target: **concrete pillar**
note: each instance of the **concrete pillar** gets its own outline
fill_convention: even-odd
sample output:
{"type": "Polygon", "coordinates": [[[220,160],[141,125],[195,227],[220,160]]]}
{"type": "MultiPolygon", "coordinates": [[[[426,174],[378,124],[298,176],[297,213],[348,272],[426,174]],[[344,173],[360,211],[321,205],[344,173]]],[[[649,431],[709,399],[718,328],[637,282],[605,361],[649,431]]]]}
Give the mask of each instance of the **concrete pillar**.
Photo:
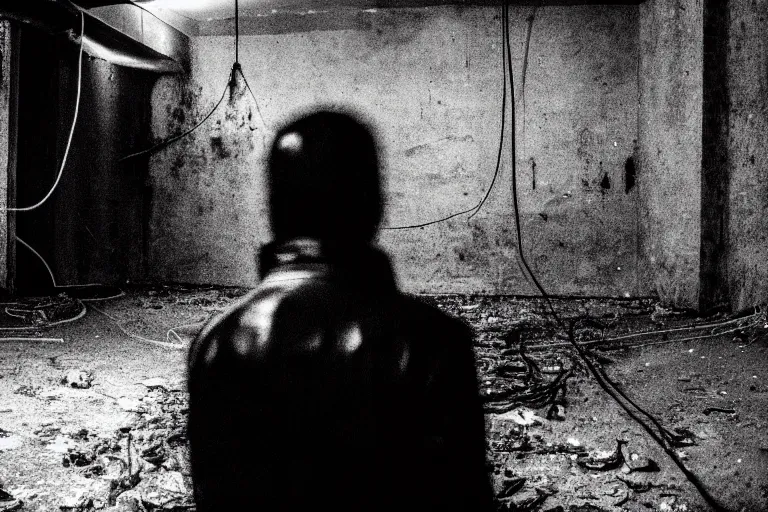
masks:
{"type": "Polygon", "coordinates": [[[641,197],[641,221],[640,250],[655,289],[663,301],[683,307],[697,307],[699,295],[701,220],[702,100],[703,89],[702,50],[702,6],[700,0],[650,0],[640,5],[640,105],[638,123],[638,187],[641,197]]]}
{"type": "Polygon", "coordinates": [[[728,51],[729,32],[727,3],[720,0],[703,0],[703,107],[701,177],[701,254],[699,308],[706,310],[728,302],[728,261],[726,251],[729,218],[728,214],[729,202],[729,177],[730,161],[728,148],[729,132],[729,111],[730,105],[728,71],[728,51]]]}
{"type": "Polygon", "coordinates": [[[642,194],[641,247],[658,295],[668,304],[705,311],[718,305],[735,310],[768,302],[768,54],[768,33],[764,28],[768,15],[768,0],[650,0],[641,6],[641,50],[638,185],[642,194]]]}
{"type": "Polygon", "coordinates": [[[728,266],[727,287],[732,308],[736,310],[768,302],[768,32],[765,27],[768,22],[768,0],[731,0],[728,4],[727,74],[729,111],[727,148],[729,161],[728,170],[727,249],[726,253],[728,266]]]}
{"type": "MultiPolygon", "coordinates": [[[[16,141],[15,121],[16,117],[16,93],[17,83],[15,71],[16,65],[17,47],[15,35],[9,20],[2,20],[0,24],[0,210],[15,205],[16,141]]],[[[13,288],[13,281],[15,265],[15,214],[2,211],[0,215],[0,288],[8,290],[13,288]]]]}

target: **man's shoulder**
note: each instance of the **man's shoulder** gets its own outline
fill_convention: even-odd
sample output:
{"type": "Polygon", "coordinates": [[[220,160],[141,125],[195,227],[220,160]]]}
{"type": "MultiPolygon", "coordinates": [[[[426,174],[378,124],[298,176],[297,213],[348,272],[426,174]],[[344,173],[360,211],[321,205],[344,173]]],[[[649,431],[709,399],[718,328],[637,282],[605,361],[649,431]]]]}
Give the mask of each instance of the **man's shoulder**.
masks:
{"type": "Polygon", "coordinates": [[[252,335],[256,335],[258,320],[270,315],[288,292],[283,288],[272,286],[260,285],[238,300],[223,312],[210,320],[198,334],[190,347],[189,356],[189,363],[193,364],[209,350],[211,346],[215,346],[225,340],[231,340],[234,334],[240,333],[244,330],[253,331],[252,335]]]}

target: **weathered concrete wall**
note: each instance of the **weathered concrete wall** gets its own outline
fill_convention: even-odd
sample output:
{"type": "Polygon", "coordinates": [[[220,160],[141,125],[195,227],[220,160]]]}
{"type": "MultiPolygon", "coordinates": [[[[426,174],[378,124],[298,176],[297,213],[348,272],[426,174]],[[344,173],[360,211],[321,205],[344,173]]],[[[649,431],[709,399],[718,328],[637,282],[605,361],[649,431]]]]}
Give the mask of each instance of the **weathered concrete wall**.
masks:
{"type": "Polygon", "coordinates": [[[730,39],[728,61],[728,78],[730,94],[730,127],[729,166],[730,170],[728,240],[728,276],[732,307],[736,309],[768,302],[768,29],[768,2],[764,0],[733,0],[730,4],[730,39]]]}
{"type": "MultiPolygon", "coordinates": [[[[413,224],[440,218],[478,203],[490,182],[498,149],[502,76],[501,29],[498,8],[438,7],[370,12],[344,29],[303,22],[304,32],[264,29],[265,34],[241,37],[240,61],[259,100],[264,122],[251,99],[242,90],[226,100],[207,125],[153,158],[150,165],[153,199],[151,223],[151,277],[179,281],[252,285],[256,279],[254,257],[259,245],[269,238],[262,173],[265,147],[276,125],[291,113],[316,104],[344,104],[363,112],[378,127],[388,191],[386,226],[413,224]]],[[[638,9],[635,5],[540,8],[534,24],[525,99],[520,78],[528,7],[511,7],[511,40],[517,95],[518,175],[525,246],[528,259],[548,290],[554,293],[611,294],[644,294],[651,290],[647,279],[638,273],[638,193],[633,181],[638,109],[638,9]]],[[[464,217],[420,229],[381,232],[381,244],[393,255],[401,283],[411,291],[536,293],[520,273],[515,247],[508,145],[495,189],[481,212],[468,225],[464,217]]],[[[223,92],[234,53],[232,37],[202,37],[195,40],[191,80],[161,79],[153,95],[153,133],[159,139],[178,132],[209,111],[223,92]]],[[[686,117],[688,112],[681,106],[676,115],[686,117]]]]}
{"type": "Polygon", "coordinates": [[[703,86],[702,73],[702,46],[703,14],[701,0],[649,0],[640,6],[640,84],[638,188],[641,196],[641,247],[643,259],[648,265],[648,276],[661,299],[679,306],[698,307],[701,219],[702,109],[703,86]]]}
{"type": "MultiPolygon", "coordinates": [[[[12,43],[10,21],[0,20],[0,209],[8,208],[8,176],[13,171],[9,167],[9,146],[11,133],[9,129],[11,113],[11,73],[10,75],[12,43]]],[[[0,210],[0,288],[8,288],[8,254],[9,240],[8,221],[9,213],[0,210]]]]}

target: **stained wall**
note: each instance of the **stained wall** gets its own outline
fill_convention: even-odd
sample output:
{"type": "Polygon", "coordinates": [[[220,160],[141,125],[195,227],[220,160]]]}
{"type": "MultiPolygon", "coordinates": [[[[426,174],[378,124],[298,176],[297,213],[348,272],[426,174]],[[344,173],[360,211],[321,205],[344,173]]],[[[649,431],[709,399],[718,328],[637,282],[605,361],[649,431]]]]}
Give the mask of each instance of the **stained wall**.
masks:
{"type": "MultiPolygon", "coordinates": [[[[254,259],[260,245],[269,239],[263,177],[265,150],[274,130],[292,113],[318,105],[342,105],[359,111],[377,127],[387,188],[386,227],[419,224],[473,207],[484,195],[493,177],[501,133],[502,79],[502,33],[499,7],[437,7],[368,11],[330,17],[305,14],[297,24],[260,20],[252,35],[240,37],[240,60],[259,107],[241,86],[225,100],[203,127],[150,160],[151,208],[149,245],[150,277],[163,280],[248,285],[257,282],[254,259]]],[[[637,6],[546,6],[537,11],[532,30],[526,84],[521,79],[526,30],[533,7],[511,7],[510,32],[516,98],[517,174],[524,247],[529,261],[549,292],[606,295],[642,295],[651,292],[652,283],[639,271],[640,213],[637,149],[638,139],[639,10],[637,6]]],[[[419,229],[381,231],[380,244],[392,255],[401,284],[411,292],[536,293],[521,271],[516,248],[512,198],[509,109],[499,172],[486,204],[469,222],[466,216],[419,229]]],[[[152,133],[157,140],[178,133],[207,114],[223,94],[234,55],[232,36],[203,36],[194,39],[192,73],[187,77],[167,77],[158,82],[153,93],[152,133]]]]}

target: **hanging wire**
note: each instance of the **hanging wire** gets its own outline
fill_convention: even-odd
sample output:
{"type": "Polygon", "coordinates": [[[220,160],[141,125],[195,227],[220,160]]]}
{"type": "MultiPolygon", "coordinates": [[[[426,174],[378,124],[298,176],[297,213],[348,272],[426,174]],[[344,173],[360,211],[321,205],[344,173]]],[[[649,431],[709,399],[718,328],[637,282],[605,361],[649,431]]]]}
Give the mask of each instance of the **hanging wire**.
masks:
{"type": "Polygon", "coordinates": [[[77,76],[77,88],[75,105],[75,109],[63,157],[56,179],[46,195],[39,201],[31,206],[23,207],[0,208],[1,211],[16,212],[25,212],[34,210],[46,203],[53,194],[60,182],[67,162],[78,117],[81,99],[83,54],[84,46],[84,12],[81,11],[81,25],[77,76]]]}
{"type": "MultiPolygon", "coordinates": [[[[710,507],[717,511],[727,511],[709,492],[696,475],[686,468],[676,453],[668,445],[667,439],[663,438],[668,433],[656,418],[633,401],[622,391],[603,373],[596,368],[587,350],[575,341],[574,330],[574,324],[567,326],[555,310],[549,296],[531,269],[525,257],[522,242],[516,175],[516,137],[512,136],[511,140],[512,180],[513,202],[516,232],[516,238],[519,258],[522,264],[544,299],[553,318],[558,326],[567,333],[569,343],[574,349],[600,387],[656,442],[697,490],[710,507]],[[648,418],[659,430],[659,435],[649,426],[624,402],[622,398],[636,410],[648,418]]],[[[514,106],[514,82],[511,64],[511,48],[508,37],[506,37],[509,78],[512,94],[512,103],[514,106]]],[[[509,31],[509,13],[505,0],[504,16],[505,31],[509,31]]],[[[513,107],[512,112],[512,125],[515,126],[515,115],[513,107]]]]}

